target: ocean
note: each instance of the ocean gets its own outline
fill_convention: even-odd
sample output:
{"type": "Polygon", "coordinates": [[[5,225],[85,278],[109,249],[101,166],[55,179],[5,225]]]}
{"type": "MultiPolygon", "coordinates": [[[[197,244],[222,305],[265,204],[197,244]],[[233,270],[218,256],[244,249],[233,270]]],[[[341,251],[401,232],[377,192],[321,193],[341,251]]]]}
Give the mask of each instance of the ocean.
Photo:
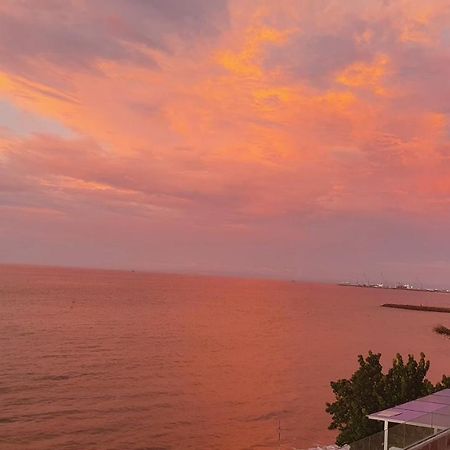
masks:
{"type": "Polygon", "coordinates": [[[304,449],[332,444],[336,435],[327,429],[330,419],[325,412],[325,403],[333,399],[329,381],[350,376],[357,366],[357,355],[371,351],[383,353],[383,363],[389,365],[397,352],[404,354],[424,352],[431,361],[430,379],[436,383],[444,372],[450,374],[450,340],[434,333],[432,327],[441,323],[450,327],[450,317],[445,314],[380,308],[380,304],[390,302],[450,306],[450,295],[419,292],[380,290],[295,282],[95,270],[0,266],[0,450],[172,450],[176,449],[223,450],[295,448],[304,449]]]}

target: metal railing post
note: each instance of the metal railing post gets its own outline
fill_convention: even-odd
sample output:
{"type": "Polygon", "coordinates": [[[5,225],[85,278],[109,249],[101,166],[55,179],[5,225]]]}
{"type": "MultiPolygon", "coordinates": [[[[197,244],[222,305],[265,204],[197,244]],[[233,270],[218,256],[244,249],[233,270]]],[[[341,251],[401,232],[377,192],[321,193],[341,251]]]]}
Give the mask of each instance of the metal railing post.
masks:
{"type": "Polygon", "coordinates": [[[384,450],[388,450],[388,421],[384,421],[384,450]]]}

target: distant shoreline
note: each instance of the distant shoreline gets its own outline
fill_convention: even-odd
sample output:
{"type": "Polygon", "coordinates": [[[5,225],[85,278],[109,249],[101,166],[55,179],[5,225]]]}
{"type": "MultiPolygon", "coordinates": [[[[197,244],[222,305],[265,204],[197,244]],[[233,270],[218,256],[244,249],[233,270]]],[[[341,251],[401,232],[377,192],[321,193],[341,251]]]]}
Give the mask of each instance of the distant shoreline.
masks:
{"type": "Polygon", "coordinates": [[[414,287],[408,284],[401,284],[394,286],[390,286],[382,284],[364,284],[347,282],[338,283],[339,286],[355,287],[362,288],[381,289],[394,290],[407,291],[424,292],[439,293],[443,293],[450,294],[450,289],[428,288],[420,288],[414,287]]]}
{"type": "Polygon", "coordinates": [[[450,313],[450,308],[448,307],[441,307],[429,306],[417,305],[399,304],[395,304],[388,303],[380,305],[383,307],[401,309],[420,311],[432,312],[449,313],[450,313]]]}

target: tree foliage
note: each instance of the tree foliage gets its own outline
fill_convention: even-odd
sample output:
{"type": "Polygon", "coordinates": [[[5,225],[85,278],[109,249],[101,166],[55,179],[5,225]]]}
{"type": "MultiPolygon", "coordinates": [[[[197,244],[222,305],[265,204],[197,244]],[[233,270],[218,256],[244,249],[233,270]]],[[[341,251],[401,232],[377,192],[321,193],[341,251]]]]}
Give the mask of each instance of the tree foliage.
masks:
{"type": "Polygon", "coordinates": [[[331,382],[331,387],[335,395],[336,400],[332,403],[327,403],[326,411],[333,417],[329,429],[335,429],[339,431],[336,441],[337,446],[351,443],[382,430],[383,423],[368,419],[367,415],[384,409],[410,401],[450,386],[450,377],[443,376],[442,381],[434,386],[426,377],[430,364],[422,352],[419,361],[409,354],[406,363],[399,353],[394,359],[392,367],[384,375],[382,366],[380,362],[381,354],[369,352],[365,359],[362,355],[358,356],[359,367],[350,378],[331,382]]]}

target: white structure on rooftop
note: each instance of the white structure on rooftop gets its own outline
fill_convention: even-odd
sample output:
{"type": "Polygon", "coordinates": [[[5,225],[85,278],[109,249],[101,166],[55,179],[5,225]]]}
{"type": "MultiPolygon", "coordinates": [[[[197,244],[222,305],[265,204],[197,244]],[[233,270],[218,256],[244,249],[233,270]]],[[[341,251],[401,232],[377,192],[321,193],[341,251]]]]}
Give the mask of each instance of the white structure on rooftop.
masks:
{"type": "MultiPolygon", "coordinates": [[[[384,444],[383,449],[388,450],[389,434],[389,423],[402,424],[431,429],[433,430],[433,435],[447,431],[450,437],[450,389],[445,389],[433,394],[378,412],[368,415],[368,418],[384,422],[384,444]]],[[[432,438],[428,438],[424,443],[432,438]]],[[[445,448],[449,448],[446,443],[445,448]]]]}

